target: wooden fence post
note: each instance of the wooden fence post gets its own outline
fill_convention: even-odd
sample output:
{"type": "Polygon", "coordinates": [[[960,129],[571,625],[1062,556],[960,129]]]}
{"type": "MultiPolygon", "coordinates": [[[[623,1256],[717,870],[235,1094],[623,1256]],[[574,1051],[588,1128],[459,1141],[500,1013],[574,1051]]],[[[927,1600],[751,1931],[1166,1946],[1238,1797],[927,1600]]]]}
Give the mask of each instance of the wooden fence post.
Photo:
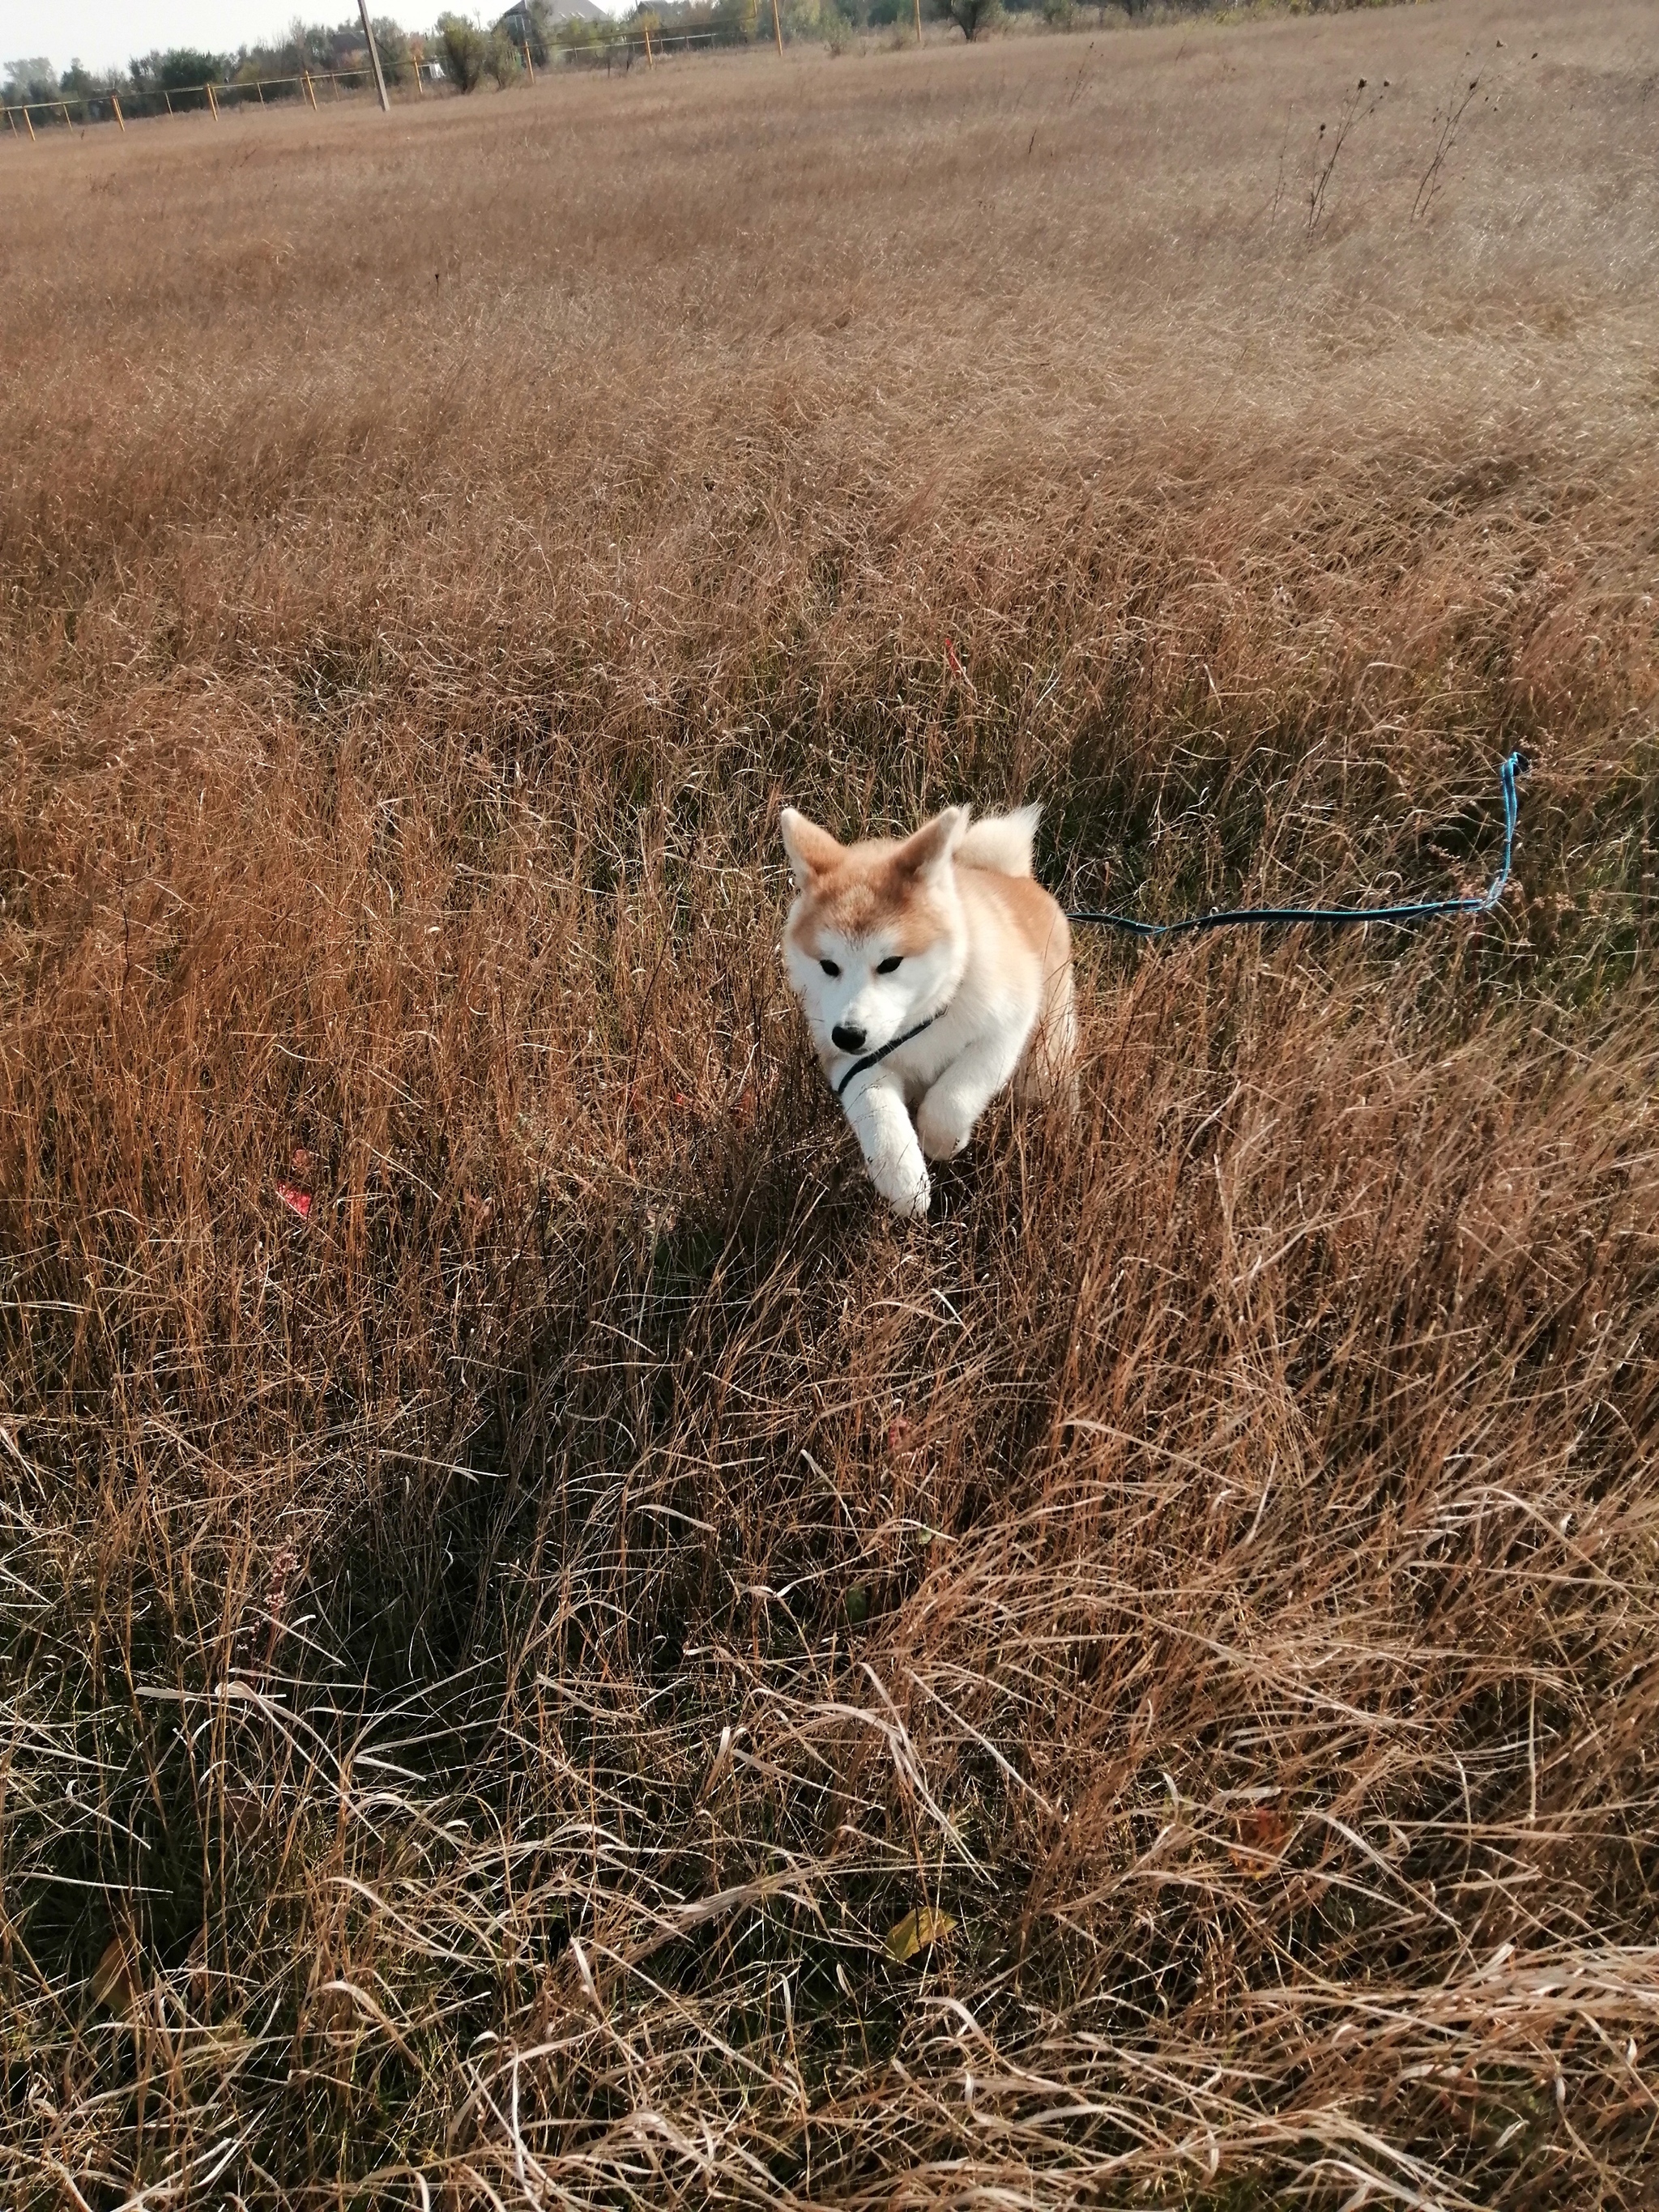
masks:
{"type": "Polygon", "coordinates": [[[914,0],[915,31],[919,50],[922,43],[922,27],[920,0],[914,0]]]}
{"type": "Polygon", "coordinates": [[[210,109],[215,119],[219,119],[219,110],[213,86],[210,82],[203,88],[206,93],[210,109]]]}
{"type": "Polygon", "coordinates": [[[32,143],[35,142],[36,136],[27,104],[24,104],[22,110],[25,124],[27,129],[27,134],[32,143]]]}
{"type": "Polygon", "coordinates": [[[645,47],[648,68],[654,69],[654,59],[652,50],[649,23],[643,26],[645,47]]]}
{"type": "Polygon", "coordinates": [[[119,103],[118,94],[112,93],[111,97],[115,118],[124,136],[125,131],[125,126],[119,103]]]}
{"type": "Polygon", "coordinates": [[[784,49],[781,36],[778,3],[778,0],[772,0],[772,11],[776,46],[780,58],[783,57],[784,49]]]}

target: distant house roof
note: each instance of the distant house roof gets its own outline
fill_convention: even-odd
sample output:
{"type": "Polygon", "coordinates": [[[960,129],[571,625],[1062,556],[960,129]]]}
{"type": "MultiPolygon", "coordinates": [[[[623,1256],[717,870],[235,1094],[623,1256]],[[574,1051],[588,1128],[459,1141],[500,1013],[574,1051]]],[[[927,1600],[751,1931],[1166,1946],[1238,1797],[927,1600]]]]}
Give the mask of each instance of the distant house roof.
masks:
{"type": "Polygon", "coordinates": [[[550,59],[545,35],[569,21],[610,21],[609,13],[593,0],[520,0],[496,21],[496,29],[504,33],[516,46],[527,49],[537,65],[544,65],[550,59]]]}
{"type": "Polygon", "coordinates": [[[529,36],[533,45],[538,25],[551,28],[570,20],[609,21],[609,12],[592,0],[543,0],[532,8],[527,0],[520,0],[498,20],[497,27],[518,41],[529,36]]]}
{"type": "Polygon", "coordinates": [[[507,34],[516,46],[523,46],[539,70],[551,59],[545,45],[550,33],[567,22],[611,22],[611,11],[598,6],[598,0],[520,0],[495,21],[495,27],[507,34]]]}

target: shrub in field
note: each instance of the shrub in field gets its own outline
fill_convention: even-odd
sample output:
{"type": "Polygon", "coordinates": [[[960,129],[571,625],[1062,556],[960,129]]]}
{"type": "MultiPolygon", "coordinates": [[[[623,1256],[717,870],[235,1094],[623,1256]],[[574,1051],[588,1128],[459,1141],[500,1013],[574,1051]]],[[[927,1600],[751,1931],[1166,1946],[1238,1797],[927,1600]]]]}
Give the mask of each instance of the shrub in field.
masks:
{"type": "Polygon", "coordinates": [[[500,88],[517,81],[523,76],[523,62],[520,51],[508,34],[498,26],[489,33],[487,41],[483,70],[500,88]]]}
{"type": "Polygon", "coordinates": [[[490,60],[490,43],[475,24],[457,14],[447,13],[440,17],[436,27],[440,56],[447,77],[463,94],[473,92],[482,78],[490,60]]]}
{"type": "Polygon", "coordinates": [[[825,44],[832,53],[839,54],[846,52],[854,34],[854,24],[832,0],[780,0],[781,22],[784,36],[789,40],[817,40],[825,44]]]}

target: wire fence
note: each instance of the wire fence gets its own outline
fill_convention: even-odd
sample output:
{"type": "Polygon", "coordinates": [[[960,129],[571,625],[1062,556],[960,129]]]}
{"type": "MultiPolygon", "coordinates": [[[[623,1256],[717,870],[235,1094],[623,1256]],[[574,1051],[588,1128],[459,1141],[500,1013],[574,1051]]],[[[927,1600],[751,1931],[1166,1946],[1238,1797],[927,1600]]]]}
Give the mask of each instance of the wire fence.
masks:
{"type": "MultiPolygon", "coordinates": [[[[24,101],[0,106],[8,134],[34,142],[43,131],[107,124],[125,131],[128,121],[205,112],[218,119],[229,111],[301,105],[314,109],[375,91],[373,65],[368,63],[343,70],[303,70],[288,76],[209,82],[191,86],[155,86],[24,101]]],[[[522,63],[529,82],[552,68],[627,69],[638,59],[651,66],[671,54],[740,43],[714,30],[674,34],[628,33],[553,49],[539,64],[526,50],[522,63]]],[[[433,58],[381,63],[388,92],[412,87],[415,97],[453,96],[459,90],[433,58]]]]}
{"type": "Polygon", "coordinates": [[[750,43],[737,37],[712,30],[671,35],[629,33],[586,42],[559,50],[559,65],[566,67],[631,67],[635,60],[642,58],[652,66],[672,49],[685,52],[699,49],[708,51],[718,46],[735,46],[750,43]]]}

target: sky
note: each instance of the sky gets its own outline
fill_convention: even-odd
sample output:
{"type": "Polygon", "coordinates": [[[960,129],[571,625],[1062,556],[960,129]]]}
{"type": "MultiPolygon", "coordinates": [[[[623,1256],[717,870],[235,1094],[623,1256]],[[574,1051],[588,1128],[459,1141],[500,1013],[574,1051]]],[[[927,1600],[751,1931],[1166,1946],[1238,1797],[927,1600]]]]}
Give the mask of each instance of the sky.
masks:
{"type": "MultiPolygon", "coordinates": [[[[191,46],[219,53],[280,35],[296,12],[311,20],[343,21],[356,14],[356,0],[313,0],[297,7],[295,0],[0,0],[0,64],[21,57],[47,56],[59,73],[76,58],[90,68],[125,66],[132,56],[175,46],[191,46]]],[[[400,16],[410,11],[371,0],[371,13],[400,16]]],[[[431,0],[419,13],[441,13],[441,0],[431,0]]]]}

